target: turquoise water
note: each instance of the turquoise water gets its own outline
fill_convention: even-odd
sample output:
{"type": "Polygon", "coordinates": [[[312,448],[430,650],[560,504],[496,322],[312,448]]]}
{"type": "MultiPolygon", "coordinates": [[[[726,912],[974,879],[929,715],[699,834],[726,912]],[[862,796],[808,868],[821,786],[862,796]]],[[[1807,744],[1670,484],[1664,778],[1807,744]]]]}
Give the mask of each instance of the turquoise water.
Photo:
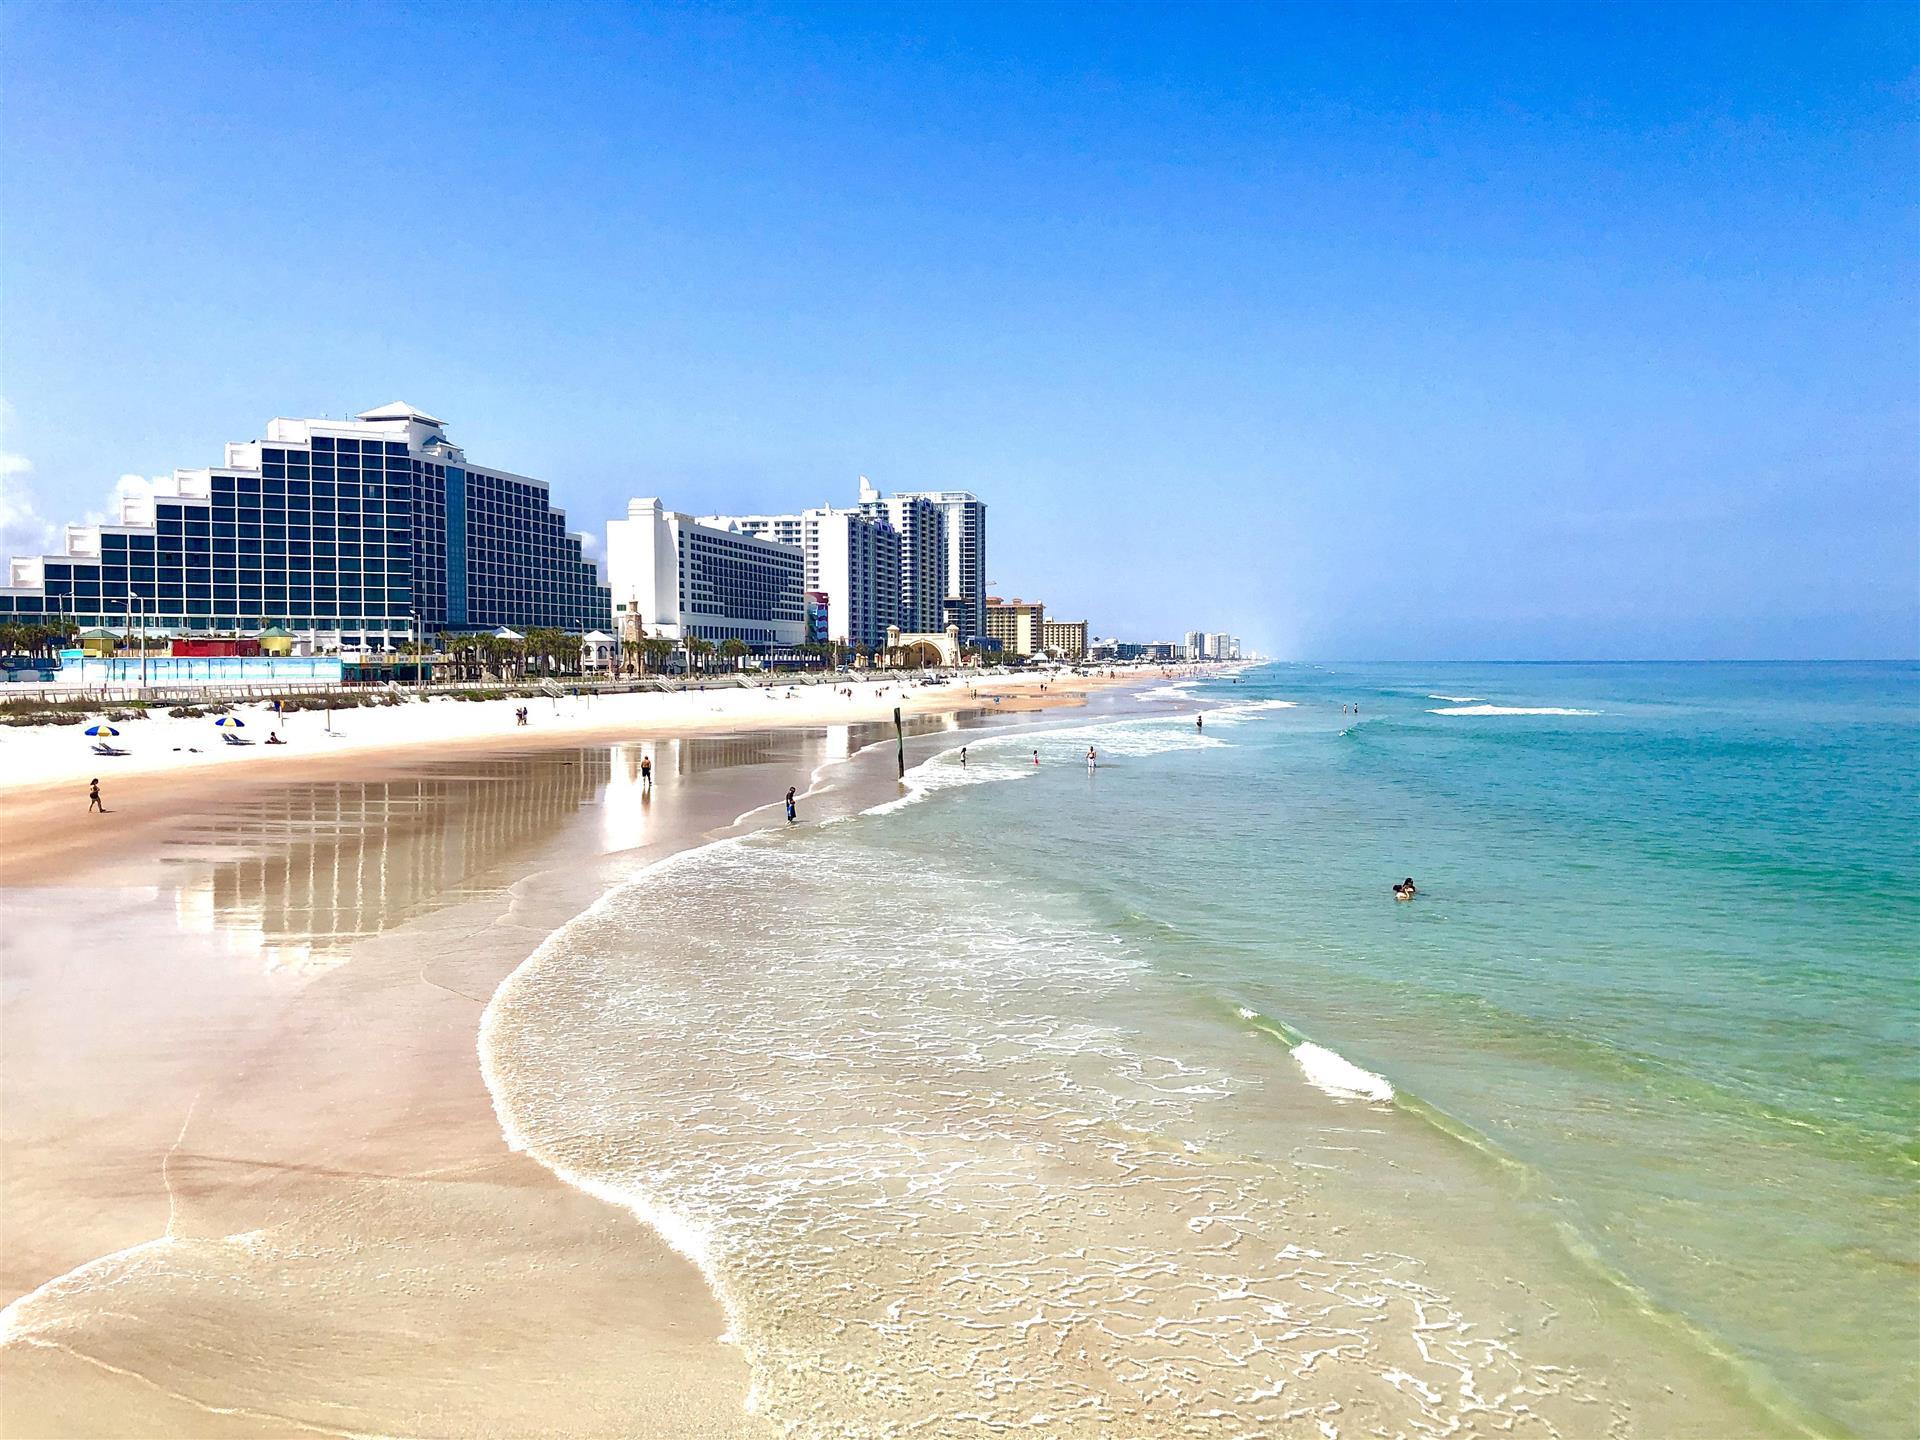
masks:
{"type": "MultiPolygon", "coordinates": [[[[1223,1018],[1243,1007],[1339,1052],[1460,1131],[1533,1169],[1577,1244],[1834,1429],[1899,1436],[1920,1426],[1920,1248],[1916,957],[1920,957],[1920,671],[1900,665],[1334,666],[1276,666],[1166,694],[1168,715],[1217,712],[1206,743],[1113,757],[1090,777],[1072,762],[1103,734],[1081,729],[1044,742],[1039,784],[972,786],[912,811],[911,843],[967,854],[990,834],[996,870],[1088,898],[1153,964],[1217,997],[1223,1018]],[[1413,905],[1394,904],[1388,886],[1408,874],[1421,886],[1413,905]],[[1579,714],[1463,713],[1483,707],[1585,711],[1579,714]]],[[[1118,743],[1155,723],[1128,722],[1107,732],[1118,743]]]]}
{"type": "Polygon", "coordinates": [[[720,841],[632,875],[544,944],[489,1005],[481,1053],[508,1134],[560,1175],[654,1223],[709,1276],[750,1365],[758,1410],[796,1436],[969,1433],[1223,1435],[1920,1433],[1920,1241],[1916,960],[1920,953],[1920,668],[1912,666],[1268,666],[910,743],[907,782],[884,804],[825,773],[798,825],[720,841]],[[1411,874],[1420,898],[1396,904],[1389,886],[1411,874]]]}

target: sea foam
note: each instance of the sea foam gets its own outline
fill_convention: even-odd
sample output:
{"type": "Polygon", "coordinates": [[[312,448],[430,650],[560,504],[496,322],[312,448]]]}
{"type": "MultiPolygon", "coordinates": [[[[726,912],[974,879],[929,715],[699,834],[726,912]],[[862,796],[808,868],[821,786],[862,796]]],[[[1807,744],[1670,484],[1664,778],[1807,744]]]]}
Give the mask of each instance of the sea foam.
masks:
{"type": "Polygon", "coordinates": [[[1439,715],[1468,716],[1594,716],[1602,713],[1594,710],[1569,707],[1517,707],[1486,704],[1471,704],[1432,709],[1428,713],[1439,715]]]}
{"type": "Polygon", "coordinates": [[[1383,1103],[1393,1101],[1395,1093],[1391,1083],[1381,1076],[1358,1066],[1332,1050],[1308,1041],[1294,1046],[1291,1053],[1310,1084],[1332,1096],[1345,1099],[1363,1099],[1383,1103]]]}

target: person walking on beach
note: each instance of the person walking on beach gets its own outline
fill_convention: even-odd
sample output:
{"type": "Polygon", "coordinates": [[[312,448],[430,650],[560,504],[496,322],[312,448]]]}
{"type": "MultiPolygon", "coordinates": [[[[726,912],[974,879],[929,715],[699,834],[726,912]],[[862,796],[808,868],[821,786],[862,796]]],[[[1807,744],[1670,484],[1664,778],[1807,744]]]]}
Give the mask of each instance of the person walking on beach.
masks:
{"type": "Polygon", "coordinates": [[[652,787],[652,762],[650,757],[643,756],[640,767],[640,773],[643,789],[652,787]]]}
{"type": "Polygon", "coordinates": [[[106,813],[101,795],[99,778],[95,778],[90,781],[88,813],[106,813]]]}
{"type": "Polygon", "coordinates": [[[789,824],[797,823],[797,817],[795,797],[797,787],[790,787],[786,794],[785,801],[786,817],[789,824]]]}

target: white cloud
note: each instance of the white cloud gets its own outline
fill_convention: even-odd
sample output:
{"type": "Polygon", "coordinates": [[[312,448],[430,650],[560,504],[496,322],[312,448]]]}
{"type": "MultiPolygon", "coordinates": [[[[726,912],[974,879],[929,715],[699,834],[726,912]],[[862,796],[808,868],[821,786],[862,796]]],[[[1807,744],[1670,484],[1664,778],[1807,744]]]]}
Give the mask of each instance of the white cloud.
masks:
{"type": "Polygon", "coordinates": [[[602,548],[601,538],[597,533],[589,531],[580,533],[583,558],[594,559],[598,557],[602,548]]]}
{"type": "Polygon", "coordinates": [[[40,514],[24,479],[32,470],[31,462],[24,457],[0,450],[0,566],[14,556],[30,556],[42,554],[52,548],[56,531],[55,525],[40,514]]]}
{"type": "MultiPolygon", "coordinates": [[[[135,503],[134,522],[152,520],[152,496],[162,476],[150,478],[129,472],[120,476],[99,507],[82,516],[50,518],[42,512],[30,480],[34,467],[28,457],[0,449],[0,580],[4,580],[6,562],[15,557],[29,557],[64,551],[64,523],[70,519],[83,524],[122,523],[128,502],[135,503]]],[[[0,438],[4,437],[12,416],[11,407],[0,399],[0,438]]]]}

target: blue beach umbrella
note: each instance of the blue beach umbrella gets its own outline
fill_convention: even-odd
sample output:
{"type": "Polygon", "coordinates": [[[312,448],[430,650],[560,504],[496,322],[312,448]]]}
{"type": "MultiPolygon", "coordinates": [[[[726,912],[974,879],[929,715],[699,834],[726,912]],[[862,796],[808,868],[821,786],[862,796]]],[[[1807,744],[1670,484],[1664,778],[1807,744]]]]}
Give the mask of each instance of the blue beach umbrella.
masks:
{"type": "Polygon", "coordinates": [[[222,716],[216,720],[216,726],[229,726],[237,728],[244,728],[245,723],[242,719],[232,716],[222,716]]]}
{"type": "Polygon", "coordinates": [[[88,728],[83,733],[89,736],[117,737],[120,733],[114,726],[103,724],[97,724],[88,728]]]}

